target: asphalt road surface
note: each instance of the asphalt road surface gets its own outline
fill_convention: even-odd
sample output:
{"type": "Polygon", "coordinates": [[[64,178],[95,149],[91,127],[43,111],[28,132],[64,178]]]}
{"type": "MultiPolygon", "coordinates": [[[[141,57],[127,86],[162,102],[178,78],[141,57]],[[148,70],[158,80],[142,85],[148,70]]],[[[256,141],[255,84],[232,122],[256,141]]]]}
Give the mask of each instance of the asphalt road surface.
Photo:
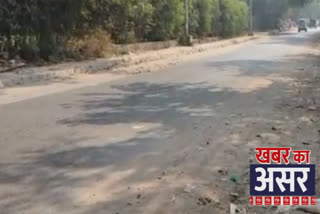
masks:
{"type": "MultiPolygon", "coordinates": [[[[166,71],[135,75],[98,85],[64,92],[0,106],[0,213],[9,214],[25,213],[30,214],[56,213],[81,214],[105,213],[109,214],[138,213],[152,214],[157,213],[229,213],[230,192],[239,190],[240,198],[238,203],[246,204],[248,183],[235,185],[227,179],[231,174],[242,176],[249,164],[250,157],[254,157],[251,148],[264,143],[255,140],[255,135],[273,124],[282,124],[281,119],[286,120],[286,116],[277,110],[277,105],[286,93],[293,74],[299,71],[299,63],[303,63],[303,48],[316,32],[300,33],[291,33],[251,42],[217,56],[214,51],[194,60],[170,68],[166,71]]],[[[270,134],[268,140],[277,142],[279,136],[270,134]]]]}

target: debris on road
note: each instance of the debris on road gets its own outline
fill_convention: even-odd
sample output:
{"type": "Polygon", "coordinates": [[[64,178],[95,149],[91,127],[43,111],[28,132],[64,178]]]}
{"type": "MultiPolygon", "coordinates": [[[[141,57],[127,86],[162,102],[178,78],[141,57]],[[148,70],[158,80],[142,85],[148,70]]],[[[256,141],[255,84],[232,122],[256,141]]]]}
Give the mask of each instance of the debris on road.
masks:
{"type": "Polygon", "coordinates": [[[238,206],[232,203],[230,203],[230,214],[239,214],[240,213],[240,209],[238,209],[238,206]]]}
{"type": "Polygon", "coordinates": [[[197,148],[199,152],[203,151],[204,149],[204,148],[200,146],[197,148]]]}
{"type": "Polygon", "coordinates": [[[254,158],[252,157],[249,158],[249,163],[253,163],[254,158]]]}
{"type": "Polygon", "coordinates": [[[307,109],[310,111],[317,111],[317,107],[315,106],[311,106],[307,109]]]}
{"type": "Polygon", "coordinates": [[[241,196],[237,193],[233,192],[230,193],[231,199],[231,201],[234,202],[237,200],[239,200],[237,199],[241,196]]]}
{"type": "Polygon", "coordinates": [[[176,199],[176,195],[173,195],[171,199],[171,202],[174,203],[175,203],[176,199]]]}
{"type": "Polygon", "coordinates": [[[213,200],[207,197],[201,197],[199,198],[198,199],[198,203],[196,204],[201,205],[205,205],[203,206],[210,204],[212,201],[213,200]]]}
{"type": "Polygon", "coordinates": [[[272,126],[272,130],[275,131],[279,131],[281,129],[274,126],[272,126]]]}
{"type": "Polygon", "coordinates": [[[312,119],[306,116],[303,116],[298,119],[302,122],[308,123],[306,124],[311,125],[312,125],[313,122],[312,119]]]}
{"type": "Polygon", "coordinates": [[[193,184],[187,184],[184,188],[184,192],[189,193],[190,193],[197,187],[193,184]]]}
{"type": "Polygon", "coordinates": [[[232,174],[230,177],[230,181],[232,181],[234,183],[238,183],[239,181],[239,176],[236,174],[232,174]]]}
{"type": "Polygon", "coordinates": [[[228,174],[228,171],[224,169],[220,168],[217,170],[219,174],[224,176],[228,174]]]}

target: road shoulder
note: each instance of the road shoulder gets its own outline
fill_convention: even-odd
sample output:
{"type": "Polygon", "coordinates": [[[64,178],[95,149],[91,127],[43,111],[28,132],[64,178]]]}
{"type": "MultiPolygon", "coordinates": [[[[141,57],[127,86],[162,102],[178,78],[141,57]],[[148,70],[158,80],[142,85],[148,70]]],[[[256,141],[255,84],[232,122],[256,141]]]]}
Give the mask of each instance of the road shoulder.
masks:
{"type": "Polygon", "coordinates": [[[259,34],[253,37],[245,36],[237,38],[210,43],[200,44],[193,47],[177,47],[143,53],[135,55],[126,55],[118,58],[106,59],[101,59],[89,62],[75,63],[69,63],[47,67],[35,68],[30,68],[14,73],[8,73],[0,74],[0,105],[13,103],[42,96],[48,95],[85,87],[93,86],[123,78],[134,74],[147,73],[159,71],[168,71],[172,66],[197,59],[210,53],[212,55],[220,55],[242,47],[253,41],[268,38],[266,34],[259,34]]]}

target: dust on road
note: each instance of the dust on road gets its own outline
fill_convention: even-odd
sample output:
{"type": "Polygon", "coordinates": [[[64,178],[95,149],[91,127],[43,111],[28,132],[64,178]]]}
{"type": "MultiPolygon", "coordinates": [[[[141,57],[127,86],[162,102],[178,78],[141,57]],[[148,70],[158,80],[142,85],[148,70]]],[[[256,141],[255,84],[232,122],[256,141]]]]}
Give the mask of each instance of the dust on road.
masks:
{"type": "MultiPolygon", "coordinates": [[[[96,213],[120,214],[131,213],[153,214],[170,213],[211,213],[224,214],[230,212],[230,203],[241,213],[275,213],[277,209],[267,207],[253,208],[248,207],[249,164],[253,162],[254,150],[257,146],[290,146],[296,149],[307,148],[317,152],[319,148],[318,111],[318,61],[319,57],[314,49],[302,48],[309,37],[300,37],[295,34],[254,43],[216,58],[208,55],[200,60],[178,66],[168,72],[140,75],[113,82],[11,104],[1,106],[0,115],[4,122],[0,123],[0,141],[2,149],[0,159],[0,208],[5,213],[42,213],[46,212],[83,214],[96,213]]],[[[313,151],[311,162],[317,164],[320,158],[318,153],[313,151]]],[[[289,213],[301,212],[289,210],[289,213]]]]}

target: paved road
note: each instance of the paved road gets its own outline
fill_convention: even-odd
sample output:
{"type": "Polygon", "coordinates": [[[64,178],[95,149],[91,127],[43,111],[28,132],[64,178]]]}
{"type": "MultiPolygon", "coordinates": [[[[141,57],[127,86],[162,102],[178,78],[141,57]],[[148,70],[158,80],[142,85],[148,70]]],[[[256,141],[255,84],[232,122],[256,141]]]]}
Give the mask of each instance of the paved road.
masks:
{"type": "Polygon", "coordinates": [[[209,213],[226,213],[227,204],[217,205],[229,196],[223,190],[232,188],[221,177],[219,167],[240,173],[248,164],[248,147],[241,146],[243,142],[255,134],[245,129],[259,119],[270,117],[276,113],[274,109],[282,95],[291,76],[298,68],[291,55],[297,54],[314,33],[290,33],[262,40],[251,42],[246,45],[218,56],[210,53],[203,57],[171,68],[167,71],[137,75],[99,85],[0,106],[0,213],[10,214],[17,213],[80,213],[209,213]],[[208,206],[199,206],[190,194],[200,195],[205,193],[214,201],[208,206]]]}

